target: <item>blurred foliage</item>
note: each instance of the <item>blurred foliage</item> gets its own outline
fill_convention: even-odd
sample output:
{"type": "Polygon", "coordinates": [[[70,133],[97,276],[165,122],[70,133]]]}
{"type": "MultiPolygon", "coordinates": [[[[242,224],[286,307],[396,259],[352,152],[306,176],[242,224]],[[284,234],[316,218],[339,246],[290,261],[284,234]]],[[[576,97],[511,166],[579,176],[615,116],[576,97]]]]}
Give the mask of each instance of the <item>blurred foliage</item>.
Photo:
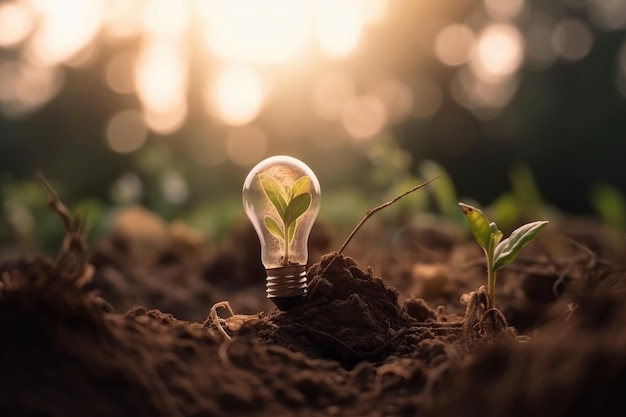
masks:
{"type": "MultiPolygon", "coordinates": [[[[362,2],[386,6],[386,17],[375,23],[362,23],[359,41],[344,55],[332,55],[321,39],[286,62],[264,62],[261,50],[270,58],[272,49],[251,48],[254,60],[240,59],[245,71],[265,89],[246,91],[231,88],[229,98],[245,100],[264,94],[250,120],[234,122],[206,103],[205,91],[218,91],[221,71],[234,64],[203,45],[204,15],[191,16],[182,39],[166,31],[176,16],[165,12],[161,27],[148,19],[158,16],[138,4],[164,8],[190,6],[193,2],[114,2],[123,9],[86,38],[69,57],[48,63],[34,59],[30,42],[38,38],[31,33],[12,46],[5,41],[19,32],[0,29],[0,181],[3,219],[0,223],[0,242],[56,248],[63,230],[59,222],[47,209],[45,193],[31,179],[36,170],[51,181],[68,207],[85,212],[92,222],[92,239],[100,237],[117,208],[139,203],[168,220],[184,220],[213,240],[220,240],[237,222],[245,221],[239,194],[247,171],[261,159],[274,154],[289,154],[306,162],[317,174],[322,186],[321,219],[346,232],[370,209],[437,175],[439,179],[379,214],[389,226],[412,222],[418,213],[428,213],[460,223],[457,201],[480,202],[506,231],[524,220],[542,218],[549,207],[575,214],[597,214],[619,231],[626,228],[624,201],[626,180],[621,167],[626,148],[624,114],[626,103],[626,7],[621,2],[562,0],[474,0],[467,2],[362,2]],[[172,74],[156,72],[153,85],[137,79],[127,92],[111,81],[111,73],[132,82],[146,51],[172,41],[182,58],[163,64],[181,64],[184,83],[171,88],[172,74]],[[171,114],[153,117],[159,97],[172,93],[178,101],[173,110],[185,109],[183,121],[170,130],[159,127],[171,114]],[[105,26],[116,19],[140,25],[118,39],[105,26]]],[[[26,4],[33,9],[47,3],[4,1],[0,5],[26,4]]],[[[46,7],[51,14],[63,7],[46,7]]]]}
{"type": "Polygon", "coordinates": [[[605,183],[599,183],[594,186],[591,191],[590,196],[591,201],[598,215],[609,228],[609,234],[613,237],[614,243],[623,248],[626,243],[626,197],[617,188],[605,183]]]}

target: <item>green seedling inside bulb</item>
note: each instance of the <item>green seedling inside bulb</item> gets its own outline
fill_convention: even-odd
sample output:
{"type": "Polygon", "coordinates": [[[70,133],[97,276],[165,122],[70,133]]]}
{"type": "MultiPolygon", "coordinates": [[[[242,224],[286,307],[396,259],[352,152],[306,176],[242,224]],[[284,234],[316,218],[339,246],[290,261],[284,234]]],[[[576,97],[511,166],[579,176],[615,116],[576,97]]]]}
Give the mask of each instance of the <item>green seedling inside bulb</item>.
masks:
{"type": "Polygon", "coordinates": [[[278,220],[270,215],[266,215],[264,219],[265,226],[269,231],[283,242],[284,246],[283,265],[289,265],[289,248],[295,235],[297,224],[297,220],[310,208],[312,197],[308,191],[310,184],[310,179],[306,176],[301,177],[291,185],[286,185],[283,187],[269,175],[265,174],[259,174],[263,190],[274,207],[278,215],[278,220]]]}
{"type": "Polygon", "coordinates": [[[242,200],[245,211],[258,235],[261,248],[261,260],[266,269],[267,279],[266,289],[267,295],[280,310],[289,310],[307,295],[307,285],[306,268],[308,260],[308,238],[320,208],[320,185],[313,171],[301,161],[290,156],[278,155],[265,159],[252,168],[245,180],[242,191],[242,200]]]}
{"type": "Polygon", "coordinates": [[[549,221],[538,221],[526,224],[513,231],[509,237],[501,241],[503,234],[498,228],[495,222],[490,222],[481,210],[466,204],[458,203],[468,223],[470,229],[475,239],[484,252],[487,260],[488,285],[487,290],[491,307],[495,307],[495,294],[496,272],[504,266],[509,264],[515,260],[523,247],[532,241],[549,221]]]}

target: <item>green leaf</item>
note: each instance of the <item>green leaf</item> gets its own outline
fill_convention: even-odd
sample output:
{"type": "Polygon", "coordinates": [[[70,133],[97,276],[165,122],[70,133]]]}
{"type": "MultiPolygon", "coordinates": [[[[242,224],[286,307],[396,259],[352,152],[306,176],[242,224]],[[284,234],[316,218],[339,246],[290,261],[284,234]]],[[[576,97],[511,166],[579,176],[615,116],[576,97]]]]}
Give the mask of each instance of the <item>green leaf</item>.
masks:
{"type": "Polygon", "coordinates": [[[259,174],[261,184],[265,193],[269,199],[276,209],[281,219],[285,220],[285,213],[288,205],[283,194],[281,187],[272,177],[266,174],[259,174]]]}
{"type": "Polygon", "coordinates": [[[511,234],[508,238],[504,240],[496,247],[494,257],[494,271],[510,263],[516,259],[522,248],[535,238],[541,229],[547,225],[549,221],[538,221],[523,225],[511,233],[511,234]]]}
{"type": "Polygon", "coordinates": [[[481,210],[469,205],[463,203],[459,203],[459,206],[465,216],[472,234],[479,245],[486,251],[488,250],[491,240],[492,231],[488,220],[481,210]]]}
{"type": "Polygon", "coordinates": [[[300,178],[293,184],[292,191],[292,195],[294,198],[299,195],[303,194],[308,191],[308,189],[310,185],[310,179],[308,176],[304,176],[300,178]]]}
{"type": "Polygon", "coordinates": [[[293,223],[302,215],[307,211],[311,203],[312,197],[310,193],[305,193],[297,196],[290,202],[286,209],[284,219],[285,226],[288,227],[293,223]]]}
{"type": "Polygon", "coordinates": [[[265,224],[268,230],[273,234],[282,240],[284,240],[284,234],[281,228],[278,224],[271,216],[267,215],[264,219],[265,224]]]}
{"type": "Polygon", "coordinates": [[[295,233],[297,222],[295,221],[289,225],[288,230],[288,241],[290,245],[295,235],[295,233]]]}
{"type": "Polygon", "coordinates": [[[490,225],[490,229],[491,233],[490,237],[489,248],[491,250],[495,250],[500,242],[503,236],[503,234],[498,228],[495,222],[491,222],[490,225]]]}

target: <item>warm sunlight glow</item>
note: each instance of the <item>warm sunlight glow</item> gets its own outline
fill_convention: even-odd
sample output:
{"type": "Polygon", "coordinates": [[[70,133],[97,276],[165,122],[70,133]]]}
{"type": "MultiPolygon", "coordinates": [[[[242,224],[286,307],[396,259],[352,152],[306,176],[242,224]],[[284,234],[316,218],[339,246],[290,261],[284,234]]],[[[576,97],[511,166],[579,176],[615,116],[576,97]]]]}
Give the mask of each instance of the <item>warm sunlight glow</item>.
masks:
{"type": "Polygon", "coordinates": [[[354,97],[355,93],[355,87],[352,79],[343,73],[330,73],[322,75],[318,78],[313,86],[312,93],[312,105],[315,113],[321,120],[337,120],[341,118],[343,108],[348,101],[354,97]]]}
{"type": "Polygon", "coordinates": [[[108,123],[106,129],[106,139],[108,144],[113,151],[120,153],[127,153],[136,151],[143,145],[147,137],[148,131],[142,120],[141,113],[135,110],[125,110],[115,114],[108,123]]]}
{"type": "Polygon", "coordinates": [[[14,46],[23,41],[32,29],[33,25],[32,17],[24,2],[14,2],[10,3],[6,3],[0,3],[0,47],[6,48],[14,46]]]}
{"type": "MultiPolygon", "coordinates": [[[[49,0],[13,0],[0,3],[0,49],[22,47],[18,54],[9,56],[1,63],[9,77],[2,81],[0,105],[4,114],[25,114],[50,101],[58,92],[66,70],[83,68],[93,64],[102,65],[101,75],[110,89],[119,94],[137,94],[144,123],[152,132],[164,134],[173,132],[184,124],[190,111],[188,100],[188,86],[198,78],[209,80],[201,91],[208,114],[231,126],[242,126],[255,119],[272,93],[277,94],[280,89],[271,86],[284,85],[282,79],[310,83],[311,87],[297,94],[311,94],[313,111],[323,120],[338,121],[345,117],[346,104],[355,98],[355,82],[346,68],[338,69],[345,74],[319,80],[317,74],[327,72],[326,68],[307,70],[326,63],[326,59],[344,59],[367,46],[366,29],[386,20],[394,3],[389,0],[49,0]],[[299,74],[309,78],[296,80],[299,74]]],[[[411,104],[410,92],[395,85],[374,93],[370,84],[364,91],[380,101],[391,120],[404,119],[411,104]]],[[[287,123],[281,123],[281,130],[286,138],[296,131],[285,134],[287,123]]],[[[300,114],[290,125],[302,127],[300,114]]]]}
{"type": "Polygon", "coordinates": [[[243,66],[231,66],[224,69],[212,85],[210,83],[207,92],[207,98],[209,109],[226,124],[234,126],[239,126],[244,125],[255,119],[259,113],[264,102],[266,94],[262,79],[258,73],[251,68],[243,66]]]}
{"type": "Polygon", "coordinates": [[[347,55],[357,47],[361,38],[363,26],[358,10],[353,1],[349,0],[317,0],[316,27],[317,40],[322,51],[331,56],[339,57],[347,55]]]}
{"type": "Polygon", "coordinates": [[[377,24],[383,21],[386,17],[388,13],[390,5],[389,4],[389,0],[352,0],[357,12],[360,15],[362,22],[368,25],[377,24]]]}
{"type": "Polygon", "coordinates": [[[467,26],[463,24],[452,24],[442,29],[438,34],[435,40],[435,52],[438,58],[445,64],[451,66],[457,66],[463,64],[469,60],[475,44],[475,36],[473,31],[467,26]]]}
{"type": "Polygon", "coordinates": [[[39,24],[28,44],[28,52],[32,58],[46,65],[52,65],[64,62],[88,45],[97,34],[100,29],[103,19],[106,4],[106,0],[57,0],[53,1],[43,0],[29,0],[39,24]]]}
{"type": "Polygon", "coordinates": [[[205,21],[205,40],[211,52],[222,59],[244,62],[265,63],[280,63],[293,58],[302,51],[310,39],[311,11],[311,2],[306,0],[198,0],[197,4],[200,8],[205,21]]]}
{"type": "Polygon", "coordinates": [[[157,113],[165,113],[182,104],[185,99],[186,89],[186,61],[183,55],[181,45],[162,42],[153,42],[143,48],[135,67],[135,83],[138,95],[144,106],[157,113]]]}
{"type": "Polygon", "coordinates": [[[144,8],[144,2],[124,0],[108,0],[107,9],[104,18],[104,22],[105,36],[113,38],[126,38],[138,34],[141,28],[142,12],[144,8]]]}
{"type": "Polygon", "coordinates": [[[522,62],[524,55],[523,39],[518,29],[512,25],[504,24],[492,24],[482,31],[479,37],[475,58],[472,63],[474,70],[478,76],[486,80],[495,80],[500,78],[509,76],[517,70],[522,62]]]}
{"type": "Polygon", "coordinates": [[[144,29],[154,37],[164,37],[179,36],[187,30],[191,17],[190,2],[179,0],[175,1],[167,0],[152,0],[144,6],[142,17],[142,22],[144,29]]]}
{"type": "Polygon", "coordinates": [[[143,115],[143,119],[150,130],[156,133],[164,135],[170,134],[181,128],[185,121],[187,116],[187,105],[184,100],[177,105],[164,111],[155,111],[148,108],[144,108],[143,115]]]}

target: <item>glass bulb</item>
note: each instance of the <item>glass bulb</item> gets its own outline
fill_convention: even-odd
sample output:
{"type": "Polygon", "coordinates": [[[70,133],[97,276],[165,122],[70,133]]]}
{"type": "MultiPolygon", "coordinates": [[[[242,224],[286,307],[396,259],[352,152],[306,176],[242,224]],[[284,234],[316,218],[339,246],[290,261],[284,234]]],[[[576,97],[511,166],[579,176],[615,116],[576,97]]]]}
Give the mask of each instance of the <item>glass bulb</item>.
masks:
{"type": "Polygon", "coordinates": [[[320,185],[313,171],[305,164],[299,160],[288,156],[273,156],[258,163],[249,173],[244,183],[242,193],[244,209],[258,235],[261,246],[261,260],[267,272],[267,297],[271,299],[280,310],[289,310],[299,301],[306,296],[307,290],[306,267],[308,256],[308,237],[320,207],[320,185]]]}

